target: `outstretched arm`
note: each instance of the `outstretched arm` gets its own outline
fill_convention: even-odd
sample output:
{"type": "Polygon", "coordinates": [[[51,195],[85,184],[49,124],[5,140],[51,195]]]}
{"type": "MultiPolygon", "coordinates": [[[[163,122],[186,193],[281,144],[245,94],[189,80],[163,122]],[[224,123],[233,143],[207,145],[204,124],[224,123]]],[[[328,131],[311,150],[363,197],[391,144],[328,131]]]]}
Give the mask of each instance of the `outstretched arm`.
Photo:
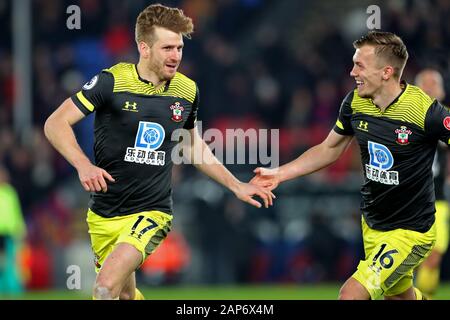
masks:
{"type": "Polygon", "coordinates": [[[75,167],[78,172],[80,181],[86,191],[100,191],[107,192],[107,186],[105,178],[113,183],[115,181],[110,174],[104,170],[93,165],[83,151],[77,142],[72,126],[85,117],[84,115],[70,98],[64,101],[50,116],[46,121],[44,128],[45,134],[47,138],[57,151],[61,153],[71,165],[75,167]]]}
{"type": "Polygon", "coordinates": [[[353,136],[341,135],[332,130],[323,142],[309,149],[296,159],[278,168],[271,169],[261,168],[255,169],[256,176],[251,181],[250,183],[269,188],[272,190],[277,187],[279,183],[315,172],[330,165],[336,161],[346,149],[351,141],[353,136]]]}
{"type": "Polygon", "coordinates": [[[251,197],[255,195],[259,196],[264,202],[266,208],[270,205],[272,205],[272,197],[275,197],[271,191],[260,187],[239,181],[214,155],[208,146],[200,136],[196,127],[190,130],[191,139],[190,150],[186,150],[190,154],[185,156],[190,157],[191,161],[196,168],[217,182],[221,184],[233,192],[237,198],[259,208],[262,205],[251,197]]]}

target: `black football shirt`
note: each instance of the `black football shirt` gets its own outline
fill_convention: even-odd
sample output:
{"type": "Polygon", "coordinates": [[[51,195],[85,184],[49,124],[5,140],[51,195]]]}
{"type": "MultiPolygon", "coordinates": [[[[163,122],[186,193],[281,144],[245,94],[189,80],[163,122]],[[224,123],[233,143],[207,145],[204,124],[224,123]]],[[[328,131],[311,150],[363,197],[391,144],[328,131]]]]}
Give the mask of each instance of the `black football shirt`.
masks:
{"type": "Polygon", "coordinates": [[[119,63],[97,75],[76,94],[70,98],[85,115],[95,112],[94,133],[95,138],[94,145],[95,165],[106,170],[115,179],[115,183],[108,183],[108,192],[92,192],[89,206],[92,211],[104,217],[122,216],[150,210],[158,210],[172,215],[171,180],[172,162],[171,151],[178,142],[172,139],[172,133],[178,129],[192,129],[195,125],[199,100],[199,95],[196,83],[179,72],[162,87],[156,90],[152,84],[139,76],[136,65],[128,63],[119,63]]]}
{"type": "Polygon", "coordinates": [[[362,213],[369,227],[378,230],[386,231],[400,228],[422,232],[428,231],[434,222],[435,200],[432,166],[438,140],[443,140],[448,146],[450,137],[450,112],[434,99],[434,101],[419,88],[402,82],[403,92],[383,112],[369,99],[359,97],[356,90],[349,93],[344,100],[341,106],[339,116],[334,129],[338,133],[344,135],[354,135],[360,148],[361,158],[364,174],[364,182],[361,188],[362,199],[361,204],[362,213]]]}

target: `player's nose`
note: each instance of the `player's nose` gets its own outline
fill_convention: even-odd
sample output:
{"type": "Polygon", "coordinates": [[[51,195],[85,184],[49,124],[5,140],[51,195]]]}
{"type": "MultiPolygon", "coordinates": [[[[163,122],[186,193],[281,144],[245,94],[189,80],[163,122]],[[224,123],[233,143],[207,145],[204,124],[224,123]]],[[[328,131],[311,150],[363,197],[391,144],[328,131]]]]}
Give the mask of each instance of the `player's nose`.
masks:
{"type": "Polygon", "coordinates": [[[169,59],[175,62],[179,62],[181,59],[181,52],[176,49],[174,50],[172,50],[170,54],[169,59]]]}

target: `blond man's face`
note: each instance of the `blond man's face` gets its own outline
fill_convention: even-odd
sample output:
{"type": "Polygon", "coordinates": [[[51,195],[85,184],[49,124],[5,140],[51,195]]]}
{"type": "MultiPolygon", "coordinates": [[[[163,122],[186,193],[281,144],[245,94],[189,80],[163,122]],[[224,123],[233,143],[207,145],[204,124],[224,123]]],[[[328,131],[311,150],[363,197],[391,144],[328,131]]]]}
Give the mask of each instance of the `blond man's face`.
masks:
{"type": "Polygon", "coordinates": [[[158,76],[161,81],[166,81],[171,79],[175,76],[182,59],[182,52],[184,44],[182,34],[174,32],[164,28],[159,27],[155,27],[154,34],[155,41],[149,50],[149,68],[158,76]]]}

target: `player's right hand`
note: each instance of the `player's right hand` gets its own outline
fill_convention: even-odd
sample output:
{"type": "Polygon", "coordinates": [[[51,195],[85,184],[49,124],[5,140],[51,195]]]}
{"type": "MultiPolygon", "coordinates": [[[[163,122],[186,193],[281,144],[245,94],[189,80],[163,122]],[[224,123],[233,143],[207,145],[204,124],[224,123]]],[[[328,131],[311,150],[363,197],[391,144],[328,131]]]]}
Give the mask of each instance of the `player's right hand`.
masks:
{"type": "Polygon", "coordinates": [[[105,170],[91,164],[88,164],[83,167],[78,169],[79,178],[82,185],[85,190],[89,192],[107,192],[107,183],[105,178],[111,182],[115,182],[115,179],[105,170]]]}

